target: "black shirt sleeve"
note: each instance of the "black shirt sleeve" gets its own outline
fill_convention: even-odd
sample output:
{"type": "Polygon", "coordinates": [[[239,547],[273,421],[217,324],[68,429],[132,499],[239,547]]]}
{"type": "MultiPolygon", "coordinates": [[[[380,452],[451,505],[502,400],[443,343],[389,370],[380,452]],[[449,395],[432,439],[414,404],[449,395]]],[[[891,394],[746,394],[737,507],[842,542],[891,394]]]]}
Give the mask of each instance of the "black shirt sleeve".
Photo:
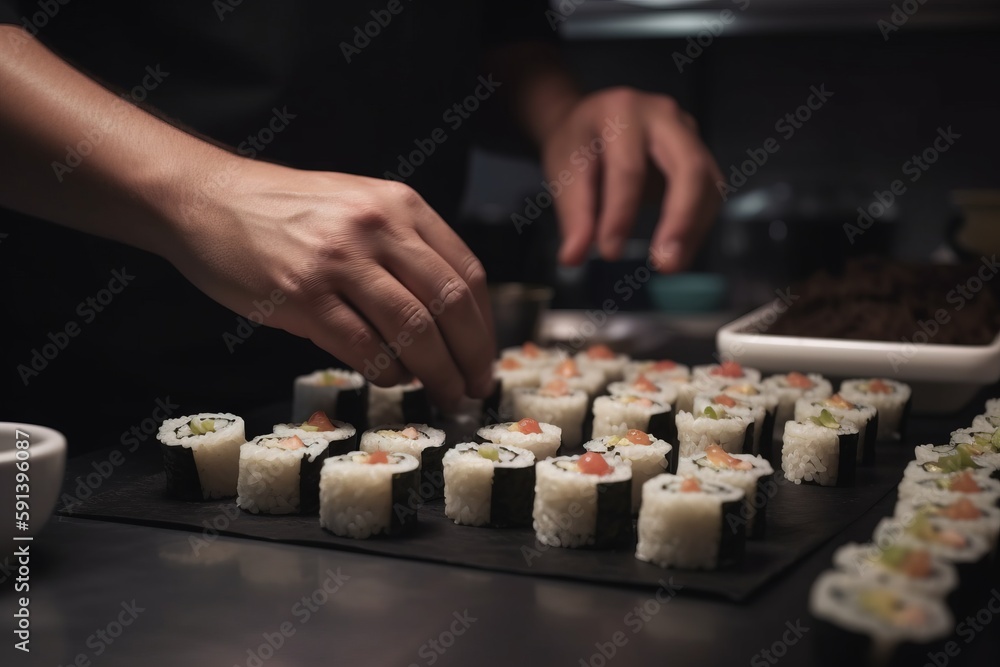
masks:
{"type": "Polygon", "coordinates": [[[19,3],[14,0],[0,0],[0,24],[21,24],[21,15],[19,9],[19,3]]]}

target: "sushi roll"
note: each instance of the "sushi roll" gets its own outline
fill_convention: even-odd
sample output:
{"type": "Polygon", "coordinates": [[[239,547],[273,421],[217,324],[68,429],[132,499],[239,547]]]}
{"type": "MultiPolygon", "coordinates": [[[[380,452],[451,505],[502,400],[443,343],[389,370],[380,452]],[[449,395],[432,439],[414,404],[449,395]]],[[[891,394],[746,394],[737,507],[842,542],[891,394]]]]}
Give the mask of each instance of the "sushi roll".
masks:
{"type": "Polygon", "coordinates": [[[368,430],[362,435],[359,448],[362,452],[371,453],[379,451],[410,454],[420,462],[420,474],[419,493],[423,501],[442,497],[444,485],[442,463],[444,455],[447,449],[444,431],[422,424],[410,423],[403,425],[384,425],[368,430]]]}
{"type": "Polygon", "coordinates": [[[677,412],[675,420],[680,457],[689,457],[713,444],[719,445],[729,454],[752,453],[754,422],[752,418],[732,414],[723,409],[716,410],[710,406],[696,414],[684,411],[677,412]]]}
{"type": "Polygon", "coordinates": [[[273,434],[286,436],[297,435],[303,440],[311,438],[319,438],[328,442],[330,446],[325,456],[340,455],[357,449],[357,432],[353,425],[339,421],[331,421],[324,412],[318,411],[302,424],[292,423],[274,425],[273,434]]]}
{"type": "Polygon", "coordinates": [[[791,372],[783,375],[774,375],[767,378],[762,382],[763,387],[777,398],[777,405],[775,419],[774,439],[780,441],[783,435],[785,422],[795,420],[795,405],[798,400],[803,398],[816,399],[828,398],[832,393],[831,383],[821,375],[813,373],[807,374],[796,372],[791,372]]]}
{"type": "Polygon", "coordinates": [[[908,499],[921,498],[948,503],[966,497],[974,502],[995,505],[1000,501],[1000,482],[982,474],[977,474],[973,471],[965,470],[957,473],[920,475],[914,471],[909,478],[905,477],[898,487],[898,495],[900,499],[908,499]]]}
{"type": "Polygon", "coordinates": [[[292,418],[292,422],[304,422],[317,411],[323,411],[333,419],[352,424],[359,428],[364,428],[367,424],[367,417],[369,384],[360,373],[336,369],[319,370],[307,375],[297,377],[294,382],[292,418]]]}
{"type": "Polygon", "coordinates": [[[825,410],[832,414],[839,422],[852,425],[858,429],[858,434],[856,463],[870,465],[875,462],[879,415],[876,408],[869,406],[856,404],[847,400],[838,393],[824,399],[814,399],[804,398],[797,401],[795,408],[795,421],[802,421],[819,416],[825,410]]]}
{"type": "Polygon", "coordinates": [[[480,428],[477,434],[484,441],[503,446],[520,448],[530,451],[535,459],[539,461],[556,456],[561,443],[562,430],[557,426],[551,424],[540,422],[532,418],[525,418],[515,422],[508,422],[480,428]]]}
{"type": "Polygon", "coordinates": [[[629,356],[622,354],[616,354],[606,345],[598,344],[591,346],[575,355],[575,360],[581,369],[588,370],[599,370],[604,376],[606,383],[623,380],[625,367],[630,361],[629,356]]]}
{"type": "Polygon", "coordinates": [[[833,556],[833,564],[842,571],[872,580],[896,590],[905,590],[940,599],[945,598],[958,584],[957,572],[950,563],[935,556],[928,550],[919,546],[892,544],[882,547],[873,543],[862,544],[848,543],[837,550],[833,556]]]}
{"type": "Polygon", "coordinates": [[[590,399],[592,399],[602,393],[607,383],[603,371],[596,369],[583,369],[572,359],[568,359],[549,369],[542,371],[540,377],[541,384],[546,384],[556,380],[564,381],[571,390],[580,390],[585,391],[590,399]]]}
{"type": "Polygon", "coordinates": [[[489,526],[498,528],[531,526],[535,480],[534,455],[526,449],[490,443],[461,443],[447,452],[442,463],[445,485],[445,515],[459,524],[473,526],[489,526]]]}
{"type": "Polygon", "coordinates": [[[661,360],[648,360],[632,361],[626,364],[623,370],[623,379],[627,381],[632,379],[641,374],[646,376],[650,381],[659,382],[673,379],[674,380],[688,381],[690,376],[690,370],[687,366],[668,359],[661,360]]]}
{"type": "Polygon", "coordinates": [[[671,444],[639,429],[630,429],[623,435],[612,435],[599,438],[585,443],[584,447],[587,451],[626,459],[631,462],[632,476],[632,486],[631,505],[633,513],[638,513],[640,505],[642,485],[649,479],[665,472],[676,473],[678,466],[678,460],[676,450],[671,444]]]}
{"type": "Polygon", "coordinates": [[[949,636],[954,627],[954,619],[947,607],[941,600],[898,588],[887,583],[845,572],[829,571],[820,576],[813,585],[809,598],[809,611],[818,621],[816,643],[818,664],[836,666],[862,664],[905,667],[925,664],[931,644],[949,636]]]}
{"type": "Polygon", "coordinates": [[[241,509],[254,513],[272,514],[315,513],[319,506],[319,477],[323,462],[327,459],[330,442],[314,433],[312,438],[293,435],[271,434],[257,437],[240,448],[237,504],[241,509]]]}
{"type": "Polygon", "coordinates": [[[168,495],[183,500],[203,500],[233,497],[237,494],[237,481],[239,470],[240,446],[246,442],[244,420],[230,413],[201,413],[194,415],[165,420],[158,431],[157,438],[163,455],[168,495]]]}
{"type": "Polygon", "coordinates": [[[564,456],[537,462],[535,493],[532,517],[537,542],[549,546],[571,548],[589,547],[598,548],[611,548],[628,544],[632,539],[631,496],[631,465],[627,460],[589,452],[579,456],[564,456]]]}
{"type": "Polygon", "coordinates": [[[370,383],[369,391],[366,423],[372,425],[402,423],[429,423],[432,419],[432,408],[427,392],[418,379],[411,382],[383,388],[370,383]]]}
{"type": "Polygon", "coordinates": [[[515,414],[513,402],[514,391],[519,388],[537,388],[540,384],[540,368],[531,366],[526,366],[514,357],[506,357],[494,363],[494,376],[500,388],[501,393],[496,418],[492,421],[508,421],[513,418],[515,414]]]}
{"type": "Polygon", "coordinates": [[[965,497],[949,502],[926,498],[918,498],[900,499],[897,503],[894,516],[898,520],[905,523],[912,521],[917,514],[922,514],[933,520],[940,519],[951,521],[952,527],[964,533],[973,533],[981,535],[987,542],[995,553],[1000,542],[1000,509],[988,503],[978,503],[965,497]]]}
{"type": "Polygon", "coordinates": [[[806,421],[794,421],[786,423],[782,449],[782,468],[786,479],[797,484],[813,483],[823,486],[849,487],[854,485],[855,481],[858,429],[849,423],[840,423],[829,411],[823,410],[819,416],[810,418],[806,421]]]}
{"type": "Polygon", "coordinates": [[[337,536],[364,539],[378,535],[397,535],[405,532],[417,523],[416,499],[420,475],[418,459],[410,454],[377,451],[371,453],[355,452],[326,459],[321,470],[319,488],[320,500],[319,517],[321,526],[337,536]]]}
{"type": "Polygon", "coordinates": [[[543,348],[529,341],[520,346],[507,348],[501,351],[500,359],[516,359],[523,367],[542,368],[551,367],[568,358],[568,354],[563,350],[556,347],[543,348]]]}
{"type": "Polygon", "coordinates": [[[593,439],[613,435],[624,436],[628,430],[635,429],[650,433],[662,440],[672,442],[676,440],[674,419],[669,405],[655,402],[647,398],[626,394],[598,397],[593,404],[593,439]]]}
{"type": "Polygon", "coordinates": [[[747,538],[762,538],[765,531],[767,502],[775,490],[773,479],[774,470],[770,462],[761,457],[748,454],[731,455],[717,445],[711,445],[705,450],[681,461],[678,473],[682,475],[692,475],[705,482],[719,482],[731,485],[743,491],[745,496],[745,503],[738,520],[746,526],[747,538]]]}
{"type": "Polygon", "coordinates": [[[751,444],[750,448],[743,450],[747,453],[761,454],[770,460],[771,448],[770,438],[764,443],[764,433],[773,427],[773,412],[769,413],[764,405],[759,403],[755,404],[749,402],[724,393],[713,394],[700,394],[695,397],[693,406],[695,414],[705,413],[706,408],[711,408],[715,413],[723,412],[734,415],[744,417],[753,421],[751,444]]]}
{"type": "Polygon", "coordinates": [[[983,581],[987,571],[991,546],[981,535],[963,532],[953,527],[953,522],[945,519],[932,519],[923,513],[918,513],[906,522],[888,518],[882,519],[877,526],[873,534],[873,539],[883,550],[893,545],[925,549],[935,556],[953,564],[957,569],[961,581],[983,581]]]}
{"type": "Polygon", "coordinates": [[[740,517],[745,503],[744,491],[720,482],[701,481],[697,478],[664,474],[649,480],[643,485],[642,504],[638,520],[638,541],[635,554],[636,559],[664,567],[711,570],[736,564],[742,559],[745,548],[745,527],[740,517]]]}
{"type": "Polygon", "coordinates": [[[744,382],[759,383],[761,379],[761,374],[759,370],[745,367],[735,361],[730,360],[717,364],[694,366],[692,370],[692,374],[695,380],[701,379],[717,384],[730,384],[744,382]]]}
{"type": "Polygon", "coordinates": [[[613,396],[618,395],[632,395],[648,399],[655,402],[673,406],[677,398],[677,384],[667,381],[654,382],[641,373],[627,380],[610,383],[607,388],[608,393],[613,396]]]}
{"type": "Polygon", "coordinates": [[[977,415],[972,421],[972,428],[978,431],[991,431],[1000,428],[1000,413],[988,414],[977,415]]]}
{"type": "Polygon", "coordinates": [[[524,389],[514,390],[514,411],[516,415],[532,418],[541,423],[551,424],[561,429],[563,446],[570,449],[579,447],[582,443],[583,424],[586,416],[589,403],[587,392],[580,390],[571,390],[564,380],[558,379],[549,382],[537,389],[524,389]]]}
{"type": "Polygon", "coordinates": [[[848,401],[876,408],[879,414],[879,421],[877,439],[881,441],[898,440],[904,436],[905,427],[910,407],[911,389],[907,384],[892,380],[875,378],[876,379],[857,379],[845,380],[841,384],[839,393],[848,401]]]}
{"type": "Polygon", "coordinates": [[[927,457],[924,461],[916,460],[909,462],[903,473],[903,480],[912,482],[931,479],[936,479],[944,475],[968,471],[977,476],[988,477],[990,470],[977,462],[975,457],[970,453],[969,445],[958,445],[952,454],[943,454],[937,457],[927,457]]]}

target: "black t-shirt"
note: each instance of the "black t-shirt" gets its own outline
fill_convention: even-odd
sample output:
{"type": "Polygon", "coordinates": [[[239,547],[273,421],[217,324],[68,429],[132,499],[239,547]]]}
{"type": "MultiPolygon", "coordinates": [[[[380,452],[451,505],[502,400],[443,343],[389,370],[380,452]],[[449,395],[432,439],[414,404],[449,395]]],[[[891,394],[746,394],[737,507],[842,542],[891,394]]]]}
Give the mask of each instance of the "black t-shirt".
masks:
{"type": "MultiPolygon", "coordinates": [[[[482,75],[484,50],[501,42],[555,38],[545,18],[545,0],[477,2],[254,0],[127,1],[123,0],[0,0],[0,22],[19,24],[80,70],[185,128],[246,155],[306,169],[340,171],[377,177],[410,174],[405,180],[448,220],[454,214],[478,117],[452,108],[474,92],[482,75]],[[438,140],[429,155],[427,139],[436,131],[438,140]]],[[[157,398],[169,397],[183,409],[236,410],[289,396],[292,376],[333,362],[310,343],[265,327],[253,328],[197,291],[166,263],[146,253],[34,220],[27,221],[0,208],[4,279],[11,286],[4,349],[11,398],[4,401],[4,418],[39,420],[79,434],[84,416],[101,415],[112,425],[101,439],[150,415],[157,398]]],[[[87,441],[84,448],[117,443],[87,441]]]]}

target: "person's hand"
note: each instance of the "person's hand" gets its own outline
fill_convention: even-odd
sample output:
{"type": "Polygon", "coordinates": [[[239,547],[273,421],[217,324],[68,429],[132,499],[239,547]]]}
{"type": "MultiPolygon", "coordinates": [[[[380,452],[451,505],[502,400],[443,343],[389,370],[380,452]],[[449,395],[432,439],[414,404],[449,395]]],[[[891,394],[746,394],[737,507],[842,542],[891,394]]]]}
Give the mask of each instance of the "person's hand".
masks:
{"type": "Polygon", "coordinates": [[[416,376],[439,404],[452,405],[464,395],[483,397],[490,391],[494,345],[492,319],[483,266],[447,224],[410,187],[396,182],[336,173],[302,171],[227,156],[225,163],[202,175],[200,190],[179,193],[172,206],[176,219],[177,239],[165,256],[197,287],[225,306],[245,316],[277,289],[285,300],[263,322],[311,340],[376,383],[385,387],[416,376]],[[232,172],[225,178],[216,178],[221,170],[232,172]]]}
{"type": "Polygon", "coordinates": [[[593,242],[606,260],[618,259],[634,222],[647,178],[647,157],[666,178],[667,190],[649,250],[653,266],[664,273],[686,268],[713,221],[721,203],[715,185],[722,176],[714,160],[699,138],[695,121],[670,97],[624,88],[615,88],[591,94],[577,103],[543,141],[543,167],[550,182],[568,174],[572,179],[555,201],[563,239],[559,257],[562,264],[580,265],[593,242]]]}

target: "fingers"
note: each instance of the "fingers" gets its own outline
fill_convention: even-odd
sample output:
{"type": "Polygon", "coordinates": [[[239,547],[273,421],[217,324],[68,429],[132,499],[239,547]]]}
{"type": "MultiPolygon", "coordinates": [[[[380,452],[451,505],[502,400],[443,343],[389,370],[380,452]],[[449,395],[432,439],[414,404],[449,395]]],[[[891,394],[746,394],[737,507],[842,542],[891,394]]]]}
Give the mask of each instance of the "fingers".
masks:
{"type": "Polygon", "coordinates": [[[596,161],[589,160],[578,165],[571,161],[574,147],[586,145],[590,140],[589,128],[582,128],[555,150],[555,155],[546,161],[545,170],[549,180],[559,180],[560,173],[567,170],[575,176],[554,201],[561,231],[562,243],[559,253],[559,263],[570,266],[577,266],[584,261],[595,234],[597,197],[597,187],[599,167],[596,161]]]}
{"type": "Polygon", "coordinates": [[[366,275],[344,283],[344,291],[348,301],[362,312],[363,316],[372,323],[385,341],[389,356],[397,356],[404,368],[421,380],[435,402],[446,407],[455,405],[465,392],[465,380],[450,353],[430,309],[385,269],[378,267],[366,275]]]}
{"type": "Polygon", "coordinates": [[[335,295],[327,293],[317,302],[309,304],[310,313],[302,333],[318,346],[335,357],[346,362],[370,381],[383,386],[390,386],[407,380],[410,375],[400,362],[384,351],[387,347],[384,339],[374,327],[363,319],[352,307],[335,295]]]}
{"type": "Polygon", "coordinates": [[[473,292],[473,288],[433,249],[420,238],[415,236],[413,242],[397,244],[387,249],[386,267],[429,311],[443,340],[463,379],[463,384],[470,396],[486,397],[492,389],[492,360],[495,354],[491,327],[484,320],[479,303],[473,292]]]}
{"type": "Polygon", "coordinates": [[[654,161],[668,179],[668,186],[661,213],[651,244],[650,253],[655,267],[662,272],[679,271],[689,265],[701,241],[710,227],[719,209],[719,200],[715,190],[718,168],[700,141],[682,121],[666,116],[658,116],[650,125],[650,153],[654,161]]]}
{"type": "Polygon", "coordinates": [[[623,132],[616,140],[608,142],[602,169],[601,211],[597,226],[597,244],[602,257],[606,260],[616,260],[620,258],[624,244],[628,238],[639,209],[646,176],[646,155],[645,140],[637,122],[630,131],[623,132]]]}

